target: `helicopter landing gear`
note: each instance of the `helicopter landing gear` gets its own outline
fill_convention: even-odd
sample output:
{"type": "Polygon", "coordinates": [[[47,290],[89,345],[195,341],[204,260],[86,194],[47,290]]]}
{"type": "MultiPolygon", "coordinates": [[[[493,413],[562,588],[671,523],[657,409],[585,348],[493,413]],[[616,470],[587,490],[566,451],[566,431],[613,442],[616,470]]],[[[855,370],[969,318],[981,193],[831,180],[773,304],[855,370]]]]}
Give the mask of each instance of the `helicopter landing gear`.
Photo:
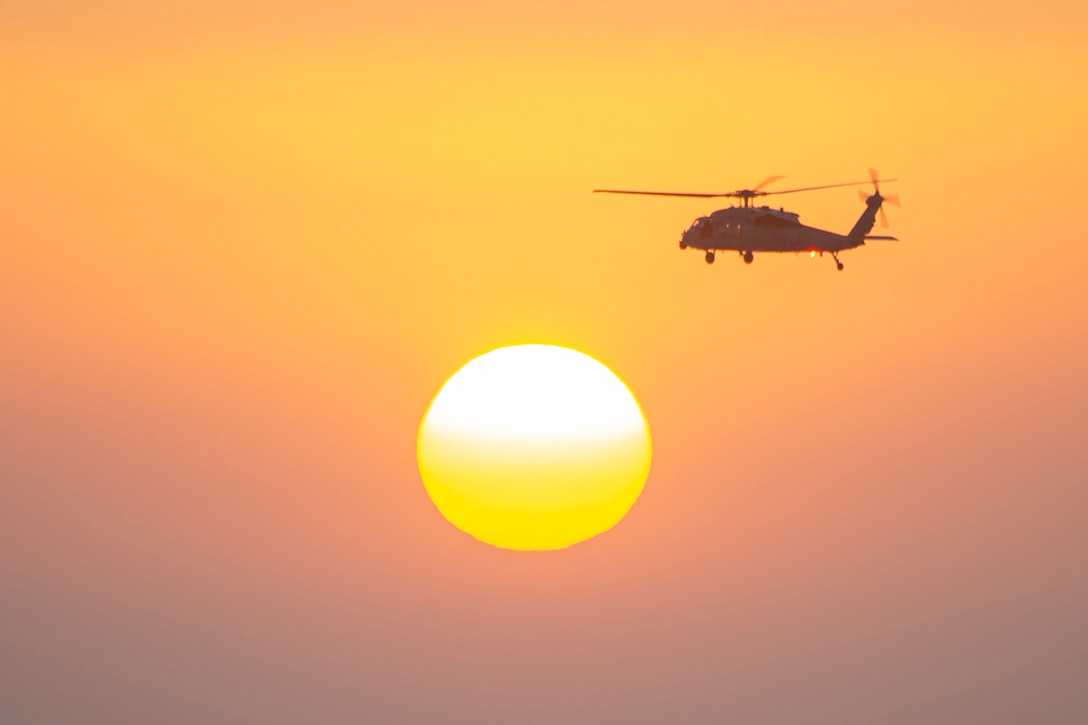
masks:
{"type": "Polygon", "coordinates": [[[743,261],[747,264],[751,264],[754,260],[754,254],[750,251],[744,251],[742,254],[743,261]]]}
{"type": "Polygon", "coordinates": [[[831,252],[831,254],[836,263],[838,271],[842,271],[844,268],[844,264],[839,261],[837,252],[831,252]]]}
{"type": "Polygon", "coordinates": [[[707,251],[705,255],[705,260],[707,264],[713,264],[715,260],[715,251],[707,251]]]}

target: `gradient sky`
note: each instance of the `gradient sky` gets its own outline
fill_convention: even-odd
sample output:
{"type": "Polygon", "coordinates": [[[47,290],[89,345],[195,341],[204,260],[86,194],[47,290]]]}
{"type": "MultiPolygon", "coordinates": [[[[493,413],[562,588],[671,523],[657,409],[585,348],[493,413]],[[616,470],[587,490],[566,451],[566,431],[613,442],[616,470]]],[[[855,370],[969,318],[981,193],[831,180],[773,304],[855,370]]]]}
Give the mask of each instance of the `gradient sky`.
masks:
{"type": "MultiPolygon", "coordinates": [[[[91,4],[57,0],[0,8],[0,719],[5,722],[164,723],[702,723],[1065,723],[1088,720],[1088,492],[1088,220],[1082,216],[1088,156],[1088,6],[1078,0],[1025,3],[711,2],[406,2],[375,9],[339,0],[187,3],[184,11],[115,0],[91,4]],[[531,342],[567,345],[600,359],[624,379],[646,411],[654,441],[654,465],[643,496],[615,530],[564,552],[524,554],[485,547],[446,523],[428,500],[416,467],[416,430],[431,398],[461,364],[497,346],[531,342]],[[779,189],[863,179],[869,166],[899,178],[891,241],[844,253],[842,274],[829,259],[764,255],[749,267],[727,253],[712,267],[676,246],[680,231],[713,202],[591,195],[592,187],[727,191],[784,173],[779,189]]],[[[814,226],[846,232],[864,208],[852,188],[775,198],[814,226]]]]}

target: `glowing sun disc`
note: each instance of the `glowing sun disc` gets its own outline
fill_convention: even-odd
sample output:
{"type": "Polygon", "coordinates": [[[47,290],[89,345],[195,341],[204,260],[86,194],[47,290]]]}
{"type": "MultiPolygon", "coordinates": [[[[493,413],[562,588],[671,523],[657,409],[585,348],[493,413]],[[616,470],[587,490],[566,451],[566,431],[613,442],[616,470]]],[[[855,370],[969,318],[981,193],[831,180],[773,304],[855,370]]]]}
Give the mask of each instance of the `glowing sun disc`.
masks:
{"type": "Polygon", "coordinates": [[[515,550],[544,550],[564,548],[602,533],[620,521],[639,497],[649,471],[651,455],[649,432],[639,405],[623,382],[606,366],[579,351],[551,345],[522,345],[500,348],[471,361],[455,373],[438,393],[421,422],[417,449],[420,471],[429,496],[444,517],[458,528],[486,543],[515,550]]]}

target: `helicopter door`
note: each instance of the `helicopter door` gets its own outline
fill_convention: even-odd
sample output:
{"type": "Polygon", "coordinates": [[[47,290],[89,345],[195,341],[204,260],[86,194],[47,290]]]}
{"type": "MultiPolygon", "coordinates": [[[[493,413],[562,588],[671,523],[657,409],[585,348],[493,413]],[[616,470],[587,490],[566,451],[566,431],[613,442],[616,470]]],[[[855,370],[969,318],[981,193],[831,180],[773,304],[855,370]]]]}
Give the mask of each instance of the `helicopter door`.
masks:
{"type": "Polygon", "coordinates": [[[713,226],[709,220],[704,220],[700,226],[700,236],[705,239],[709,239],[713,236],[714,230],[713,226]]]}

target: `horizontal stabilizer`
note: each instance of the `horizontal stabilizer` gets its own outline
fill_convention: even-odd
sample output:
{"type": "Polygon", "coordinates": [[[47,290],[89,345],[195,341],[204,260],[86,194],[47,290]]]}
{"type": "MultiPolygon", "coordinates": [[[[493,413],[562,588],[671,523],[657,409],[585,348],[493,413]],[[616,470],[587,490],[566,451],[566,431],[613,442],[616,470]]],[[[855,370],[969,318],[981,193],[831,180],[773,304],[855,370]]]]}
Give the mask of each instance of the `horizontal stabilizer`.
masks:
{"type": "Polygon", "coordinates": [[[863,238],[866,240],[876,240],[899,241],[896,237],[892,236],[876,235],[867,235],[863,238]]]}

